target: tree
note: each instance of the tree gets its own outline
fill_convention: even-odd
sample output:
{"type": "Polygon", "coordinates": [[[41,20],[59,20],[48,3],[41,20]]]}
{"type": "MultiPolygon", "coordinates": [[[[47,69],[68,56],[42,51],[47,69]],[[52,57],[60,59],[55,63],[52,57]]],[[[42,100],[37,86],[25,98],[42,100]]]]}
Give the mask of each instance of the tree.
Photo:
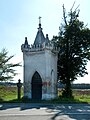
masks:
{"type": "Polygon", "coordinates": [[[79,11],[78,6],[73,12],[73,7],[71,8],[69,13],[68,13],[66,17],[66,11],[63,4],[63,22],[65,23],[62,23],[59,29],[60,29],[59,35],[58,36],[54,36],[52,41],[56,44],[56,46],[60,48],[60,50],[58,56],[58,79],[63,83],[65,87],[63,91],[62,95],[66,97],[72,97],[72,93],[71,84],[73,81],[77,79],[77,77],[82,77],[86,74],[88,74],[87,71],[86,66],[89,59],[90,61],[90,30],[86,27],[88,26],[84,26],[84,23],[78,19],[79,15],[79,11]]]}
{"type": "Polygon", "coordinates": [[[14,56],[13,55],[8,57],[7,55],[8,53],[4,48],[0,53],[0,81],[3,81],[12,80],[15,75],[17,75],[16,70],[13,69],[16,67],[21,66],[20,63],[15,63],[17,64],[10,63],[10,61],[14,56]]]}

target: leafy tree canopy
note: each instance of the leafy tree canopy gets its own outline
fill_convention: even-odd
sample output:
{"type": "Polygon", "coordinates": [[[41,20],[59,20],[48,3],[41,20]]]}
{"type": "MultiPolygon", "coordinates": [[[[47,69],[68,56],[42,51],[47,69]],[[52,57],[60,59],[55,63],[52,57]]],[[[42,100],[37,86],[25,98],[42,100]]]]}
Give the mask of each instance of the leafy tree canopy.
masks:
{"type": "Polygon", "coordinates": [[[15,75],[17,75],[16,70],[13,69],[16,67],[21,66],[20,63],[15,63],[17,64],[10,63],[10,60],[15,56],[13,55],[8,57],[8,51],[7,53],[6,49],[2,49],[2,51],[0,53],[0,81],[3,81],[12,80],[15,75]]]}
{"type": "Polygon", "coordinates": [[[79,11],[78,6],[73,12],[73,7],[69,10],[71,11],[67,14],[63,4],[63,22],[59,28],[59,34],[58,36],[54,36],[52,41],[57,45],[60,49],[58,56],[58,78],[64,85],[65,83],[65,90],[68,92],[66,92],[69,96],[69,92],[71,88],[71,82],[75,80],[78,77],[82,77],[86,74],[88,74],[87,71],[86,66],[89,59],[90,61],[90,29],[85,26],[83,22],[78,19],[79,15],[79,11]]]}

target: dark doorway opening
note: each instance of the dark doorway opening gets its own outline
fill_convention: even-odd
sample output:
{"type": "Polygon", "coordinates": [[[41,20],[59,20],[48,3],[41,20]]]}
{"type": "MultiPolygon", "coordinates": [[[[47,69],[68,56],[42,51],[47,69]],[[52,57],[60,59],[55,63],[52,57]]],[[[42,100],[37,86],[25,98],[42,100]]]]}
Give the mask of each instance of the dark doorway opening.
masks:
{"type": "Polygon", "coordinates": [[[38,72],[35,72],[32,78],[32,84],[31,82],[32,86],[32,99],[35,100],[41,100],[42,98],[42,80],[38,72]]]}

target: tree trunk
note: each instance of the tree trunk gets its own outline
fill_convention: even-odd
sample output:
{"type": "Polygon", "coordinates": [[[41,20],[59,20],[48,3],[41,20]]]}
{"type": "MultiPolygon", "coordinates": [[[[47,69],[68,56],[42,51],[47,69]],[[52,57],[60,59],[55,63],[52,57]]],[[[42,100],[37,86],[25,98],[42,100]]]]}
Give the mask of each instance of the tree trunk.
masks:
{"type": "Polygon", "coordinates": [[[73,97],[72,92],[71,84],[70,79],[67,79],[67,81],[65,85],[64,89],[62,93],[62,96],[66,98],[72,98],[73,97]]]}

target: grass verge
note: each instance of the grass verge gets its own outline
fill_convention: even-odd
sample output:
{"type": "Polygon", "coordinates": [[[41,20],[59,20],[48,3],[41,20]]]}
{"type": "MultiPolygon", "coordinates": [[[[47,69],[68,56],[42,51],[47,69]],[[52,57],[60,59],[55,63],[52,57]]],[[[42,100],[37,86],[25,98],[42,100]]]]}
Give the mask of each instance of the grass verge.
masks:
{"type": "Polygon", "coordinates": [[[61,89],[58,94],[59,94],[59,97],[55,99],[46,101],[45,100],[39,101],[27,99],[23,99],[23,88],[22,86],[21,93],[21,98],[19,101],[17,98],[17,86],[0,86],[0,102],[15,103],[19,102],[22,103],[20,102],[28,103],[26,102],[33,103],[38,103],[36,102],[41,103],[51,103],[55,104],[56,102],[56,104],[63,103],[90,103],[90,90],[73,90],[73,94],[74,98],[64,98],[60,95],[62,94],[61,89]]]}

